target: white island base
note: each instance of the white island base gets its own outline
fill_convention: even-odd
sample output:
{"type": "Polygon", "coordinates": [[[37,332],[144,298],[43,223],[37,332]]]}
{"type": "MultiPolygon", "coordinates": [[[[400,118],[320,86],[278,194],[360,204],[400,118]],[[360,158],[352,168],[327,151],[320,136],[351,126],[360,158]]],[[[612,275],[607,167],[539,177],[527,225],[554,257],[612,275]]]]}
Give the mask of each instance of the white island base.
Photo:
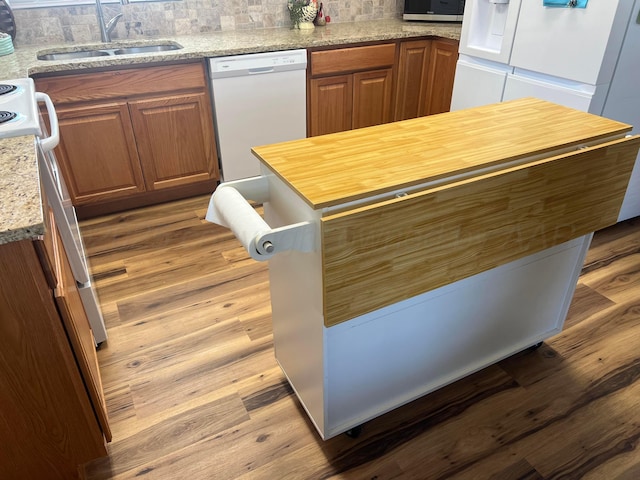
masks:
{"type": "MultiPolygon", "coordinates": [[[[592,235],[588,234],[540,252],[330,327],[324,326],[321,281],[321,252],[286,251],[273,256],[269,261],[275,357],[323,440],[327,439],[361,425],[367,421],[540,342],[561,331],[592,235]]],[[[266,171],[270,186],[270,201],[265,204],[265,219],[273,227],[314,219],[319,213],[310,209],[275,176],[266,171]]]]}

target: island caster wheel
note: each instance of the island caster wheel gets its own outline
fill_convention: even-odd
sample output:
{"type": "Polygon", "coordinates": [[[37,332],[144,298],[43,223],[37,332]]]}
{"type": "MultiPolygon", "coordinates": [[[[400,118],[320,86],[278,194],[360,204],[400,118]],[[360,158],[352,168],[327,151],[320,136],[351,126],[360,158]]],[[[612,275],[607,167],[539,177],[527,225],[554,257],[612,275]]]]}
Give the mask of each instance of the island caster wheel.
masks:
{"type": "Polygon", "coordinates": [[[352,428],[346,431],[345,434],[349,437],[354,439],[359,437],[362,431],[362,425],[358,425],[358,426],[352,428]]]}

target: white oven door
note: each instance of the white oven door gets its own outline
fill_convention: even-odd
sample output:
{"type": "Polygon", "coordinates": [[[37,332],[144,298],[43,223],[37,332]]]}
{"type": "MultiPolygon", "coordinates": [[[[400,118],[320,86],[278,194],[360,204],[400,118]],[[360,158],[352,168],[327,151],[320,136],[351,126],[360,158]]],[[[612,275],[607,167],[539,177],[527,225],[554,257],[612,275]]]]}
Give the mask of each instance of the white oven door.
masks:
{"type": "Polygon", "coordinates": [[[83,284],[90,281],[77,219],[67,190],[63,179],[59,171],[56,158],[53,149],[57,146],[59,139],[59,133],[57,117],[52,103],[47,95],[37,92],[36,97],[38,101],[43,101],[47,108],[52,133],[48,137],[46,126],[42,124],[43,137],[38,139],[39,149],[39,165],[43,187],[51,205],[56,221],[59,226],[60,233],[76,282],[83,284]]]}
{"type": "Polygon", "coordinates": [[[53,150],[58,143],[59,139],[58,122],[54,107],[47,95],[37,92],[36,99],[44,102],[47,108],[52,133],[48,137],[46,126],[42,125],[43,137],[37,140],[39,168],[42,186],[51,208],[75,279],[82,299],[85,310],[92,328],[95,341],[99,344],[107,339],[106,329],[98,301],[92,286],[77,218],[62,176],[58,168],[57,161],[53,150]]]}

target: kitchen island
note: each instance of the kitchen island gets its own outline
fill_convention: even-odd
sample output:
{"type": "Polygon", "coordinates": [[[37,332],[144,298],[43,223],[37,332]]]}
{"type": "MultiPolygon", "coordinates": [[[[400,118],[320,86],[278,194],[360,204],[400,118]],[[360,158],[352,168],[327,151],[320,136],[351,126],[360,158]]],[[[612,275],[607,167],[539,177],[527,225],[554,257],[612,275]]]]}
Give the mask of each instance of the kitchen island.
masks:
{"type": "Polygon", "coordinates": [[[230,227],[255,259],[269,260],[275,353],[278,362],[323,439],[352,429],[370,419],[546,339],[561,330],[592,233],[615,222],[640,143],[640,137],[625,137],[631,126],[538,100],[526,99],[252,149],[262,163],[263,175],[253,180],[221,185],[212,198],[207,219],[230,227]],[[249,215],[237,215],[239,206],[231,189],[250,199],[265,202],[265,224],[249,215]]]}

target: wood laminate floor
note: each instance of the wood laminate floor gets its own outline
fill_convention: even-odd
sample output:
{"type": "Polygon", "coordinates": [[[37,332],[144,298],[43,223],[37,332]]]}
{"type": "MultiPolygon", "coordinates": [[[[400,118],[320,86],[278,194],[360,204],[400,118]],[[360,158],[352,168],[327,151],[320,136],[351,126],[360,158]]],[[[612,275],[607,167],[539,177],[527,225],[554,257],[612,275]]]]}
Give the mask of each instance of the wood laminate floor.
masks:
{"type": "Polygon", "coordinates": [[[82,228],[110,337],[98,353],[113,435],[109,456],[86,465],[88,479],[487,479],[640,479],[640,219],[631,220],[595,234],[564,330],[535,351],[514,356],[365,424],[357,440],[341,435],[325,442],[321,441],[275,362],[272,344],[267,265],[251,260],[229,231],[203,221],[209,197],[197,198],[84,221],[82,228]]]}

